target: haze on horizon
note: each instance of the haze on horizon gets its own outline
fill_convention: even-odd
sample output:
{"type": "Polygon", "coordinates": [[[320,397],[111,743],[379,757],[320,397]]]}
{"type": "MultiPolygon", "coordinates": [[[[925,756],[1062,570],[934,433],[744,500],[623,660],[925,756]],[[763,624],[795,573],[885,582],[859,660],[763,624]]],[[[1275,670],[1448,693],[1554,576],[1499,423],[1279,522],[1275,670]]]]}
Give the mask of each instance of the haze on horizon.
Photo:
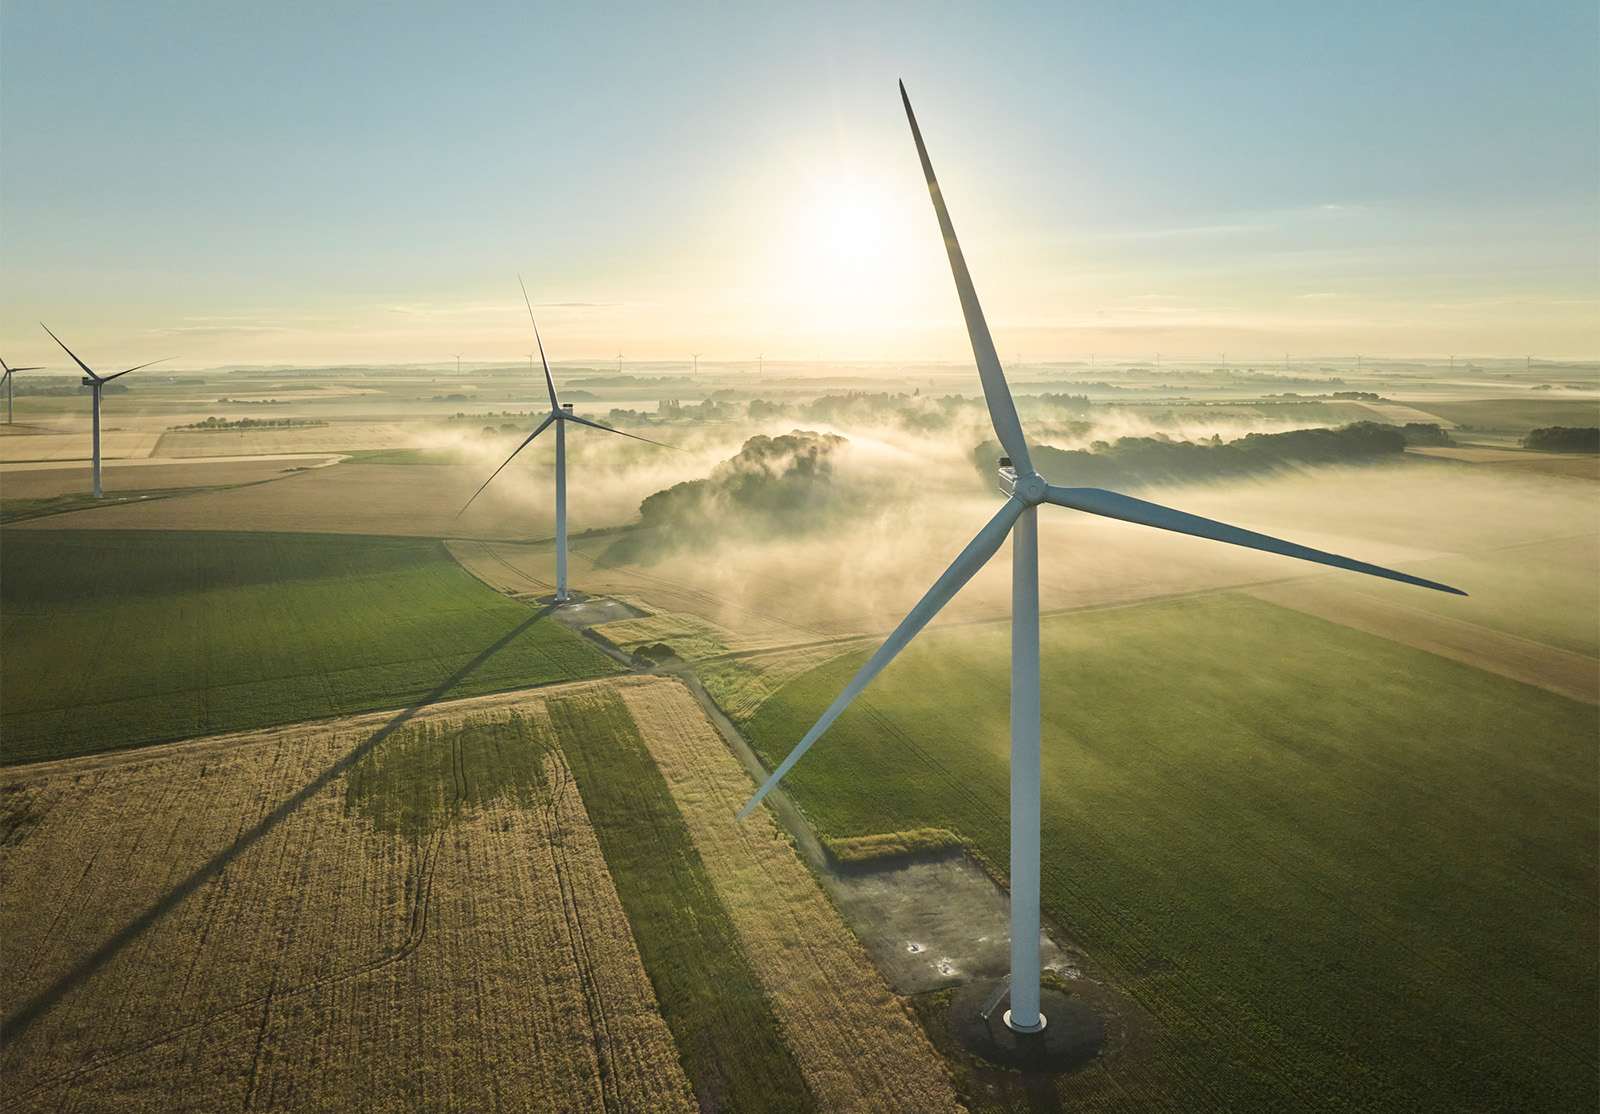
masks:
{"type": "Polygon", "coordinates": [[[1582,2],[1358,4],[1312,9],[1237,0],[1201,5],[894,4],[761,10],[631,5],[536,11],[524,5],[233,8],[179,0],[156,9],[24,0],[0,15],[0,220],[0,351],[10,363],[64,364],[37,321],[48,321],[93,367],[176,354],[172,368],[250,364],[514,362],[530,347],[515,276],[526,278],[553,360],[792,360],[960,360],[968,345],[893,82],[909,88],[1003,359],[1275,360],[1287,353],[1596,359],[1600,72],[1593,50],[1600,14],[1582,2]]]}

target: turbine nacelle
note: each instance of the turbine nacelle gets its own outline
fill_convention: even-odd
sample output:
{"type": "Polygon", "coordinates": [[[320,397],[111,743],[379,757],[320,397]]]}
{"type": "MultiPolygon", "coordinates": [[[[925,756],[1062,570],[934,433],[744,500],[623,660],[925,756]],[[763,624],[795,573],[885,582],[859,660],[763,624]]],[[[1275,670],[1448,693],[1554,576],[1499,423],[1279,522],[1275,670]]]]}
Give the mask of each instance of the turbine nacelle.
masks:
{"type": "Polygon", "coordinates": [[[1047,501],[1050,485],[1035,471],[1020,475],[1008,458],[1002,458],[998,476],[999,488],[1005,494],[1029,507],[1037,506],[1047,501]]]}

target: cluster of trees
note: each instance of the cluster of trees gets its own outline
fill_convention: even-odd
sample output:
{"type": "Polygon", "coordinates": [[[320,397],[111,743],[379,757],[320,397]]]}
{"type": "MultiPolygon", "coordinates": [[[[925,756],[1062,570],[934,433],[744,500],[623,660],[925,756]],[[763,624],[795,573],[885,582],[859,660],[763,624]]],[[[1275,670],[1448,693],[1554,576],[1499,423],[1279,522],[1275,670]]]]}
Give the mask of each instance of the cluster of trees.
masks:
{"type": "MultiPolygon", "coordinates": [[[[740,404],[729,399],[730,392],[718,392],[700,403],[688,403],[673,399],[660,400],[655,415],[631,409],[613,408],[608,416],[613,423],[627,425],[649,424],[653,420],[692,422],[789,419],[837,425],[870,423],[892,425],[909,431],[936,431],[950,428],[957,412],[966,407],[982,406],[982,400],[953,394],[937,398],[921,396],[919,388],[908,394],[854,390],[832,393],[804,401],[756,399],[740,404]]],[[[1091,404],[1087,395],[1046,394],[1018,396],[1017,404],[1024,417],[1037,418],[1088,414],[1091,404]]]]}
{"type": "Polygon", "coordinates": [[[203,421],[186,425],[169,427],[170,430],[187,431],[216,431],[296,427],[320,427],[329,425],[326,421],[314,419],[262,419],[246,418],[231,420],[214,417],[209,417],[203,421]]]}
{"type": "Polygon", "coordinates": [[[735,533],[747,535],[797,534],[825,523],[834,509],[831,493],[833,455],[849,442],[839,435],[797,430],[777,437],[761,435],[748,439],[736,455],[716,466],[708,478],[683,482],[648,496],[640,505],[641,529],[623,537],[607,549],[607,560],[637,561],[659,552],[705,546],[720,536],[735,533]]]}
{"type": "Polygon", "coordinates": [[[1523,447],[1535,451],[1565,453],[1600,453],[1600,428],[1547,427],[1533,430],[1522,441],[1523,447]]]}
{"type": "Polygon", "coordinates": [[[1436,423],[1422,423],[1408,422],[1401,429],[1408,445],[1419,446],[1453,446],[1455,443],[1445,430],[1436,423]]]}
{"type": "MultiPolygon", "coordinates": [[[[1225,444],[1217,435],[1208,442],[1175,441],[1164,437],[1125,437],[1113,443],[1094,441],[1089,450],[1063,450],[1041,445],[1030,450],[1035,466],[1058,485],[1124,487],[1249,475],[1295,465],[1360,461],[1402,453],[1408,441],[1405,432],[1392,425],[1359,421],[1337,429],[1309,428],[1274,434],[1253,433],[1225,444]]],[[[992,476],[1001,451],[997,442],[989,440],[974,450],[975,463],[986,478],[992,476]]]]}

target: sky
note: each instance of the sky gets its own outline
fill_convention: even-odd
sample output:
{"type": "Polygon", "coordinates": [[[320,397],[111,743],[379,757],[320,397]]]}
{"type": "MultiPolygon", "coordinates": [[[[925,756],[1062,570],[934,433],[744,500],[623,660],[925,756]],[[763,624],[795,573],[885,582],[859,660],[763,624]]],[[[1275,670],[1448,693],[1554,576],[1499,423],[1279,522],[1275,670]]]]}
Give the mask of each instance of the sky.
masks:
{"type": "Polygon", "coordinates": [[[9,0],[0,11],[0,354],[9,362],[66,367],[40,320],[97,368],[173,356],[172,365],[512,362],[533,348],[517,281],[525,281],[552,361],[626,361],[969,360],[970,350],[895,82],[905,80],[1003,360],[1282,361],[1285,355],[1593,359],[1600,355],[1600,12],[1591,0],[1266,2],[836,3],[427,3],[9,0]]]}

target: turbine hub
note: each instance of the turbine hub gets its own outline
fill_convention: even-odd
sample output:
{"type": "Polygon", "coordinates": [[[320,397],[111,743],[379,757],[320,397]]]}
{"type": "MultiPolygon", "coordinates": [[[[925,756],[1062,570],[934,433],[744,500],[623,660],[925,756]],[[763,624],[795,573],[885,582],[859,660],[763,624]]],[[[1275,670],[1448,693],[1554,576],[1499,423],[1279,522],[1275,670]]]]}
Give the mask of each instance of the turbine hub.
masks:
{"type": "Polygon", "coordinates": [[[1044,502],[1048,491],[1048,485],[1044,479],[1035,472],[1019,475],[1008,458],[1001,458],[999,474],[999,487],[1003,493],[1018,500],[1031,507],[1044,502]]]}

